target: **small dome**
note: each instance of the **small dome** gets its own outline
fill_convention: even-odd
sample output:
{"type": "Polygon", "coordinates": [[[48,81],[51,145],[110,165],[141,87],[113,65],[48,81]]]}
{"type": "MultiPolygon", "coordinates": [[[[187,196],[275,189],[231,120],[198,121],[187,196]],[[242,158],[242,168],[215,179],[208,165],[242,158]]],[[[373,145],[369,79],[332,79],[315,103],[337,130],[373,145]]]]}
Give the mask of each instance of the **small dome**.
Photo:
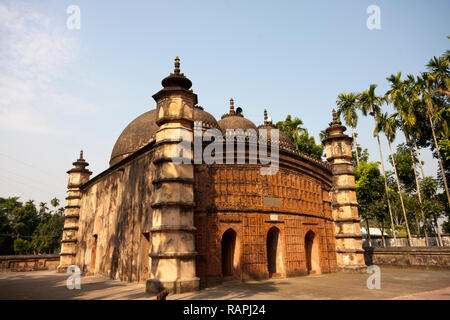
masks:
{"type": "Polygon", "coordinates": [[[203,110],[203,107],[199,106],[195,106],[194,109],[194,121],[202,121],[202,125],[203,129],[207,129],[212,128],[220,129],[220,128],[217,121],[214,116],[207,112],[203,110]]]}
{"type": "MultiPolygon", "coordinates": [[[[266,129],[267,131],[267,140],[270,144],[271,140],[271,130],[269,129],[276,129],[276,126],[272,124],[272,122],[268,117],[267,110],[264,110],[264,124],[259,126],[258,127],[258,136],[261,129],[266,129]]],[[[279,131],[279,135],[278,140],[280,148],[295,150],[295,147],[288,135],[284,132],[280,130],[279,131]]]]}
{"type": "MultiPolygon", "coordinates": [[[[156,123],[156,109],[154,109],[144,113],[133,120],[123,131],[115,143],[110,160],[110,167],[144,146],[154,137],[159,127],[156,123]]],[[[195,106],[194,111],[194,121],[202,121],[202,126],[204,129],[215,128],[220,129],[216,120],[211,114],[203,110],[203,108],[195,106]]]]}
{"type": "Polygon", "coordinates": [[[242,116],[236,115],[232,116],[229,116],[222,119],[218,121],[218,125],[219,125],[221,130],[225,133],[227,128],[228,129],[241,129],[245,130],[250,129],[254,129],[256,133],[257,128],[255,124],[251,121],[247,119],[242,116]]]}
{"type": "Polygon", "coordinates": [[[234,129],[232,130],[241,129],[246,130],[250,129],[254,129],[256,134],[257,129],[256,125],[251,121],[243,117],[243,115],[235,112],[234,107],[234,100],[230,98],[230,111],[228,114],[224,114],[218,122],[218,124],[223,133],[226,134],[226,129],[234,129]]]}
{"type": "MultiPolygon", "coordinates": [[[[291,140],[288,136],[287,134],[280,130],[279,131],[279,135],[278,139],[280,148],[289,149],[295,149],[294,145],[291,140]]],[[[260,129],[266,129],[267,131],[267,140],[270,144],[271,140],[271,130],[269,129],[277,129],[274,125],[266,124],[258,126],[258,133],[259,135],[260,129]]]]}

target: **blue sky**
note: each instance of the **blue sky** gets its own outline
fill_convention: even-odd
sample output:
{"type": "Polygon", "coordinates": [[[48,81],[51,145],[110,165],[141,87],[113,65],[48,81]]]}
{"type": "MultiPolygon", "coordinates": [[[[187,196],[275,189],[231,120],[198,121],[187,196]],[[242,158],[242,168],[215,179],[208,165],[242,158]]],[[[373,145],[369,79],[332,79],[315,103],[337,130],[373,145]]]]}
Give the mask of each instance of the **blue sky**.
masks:
{"type": "MultiPolygon", "coordinates": [[[[169,1],[27,1],[1,1],[0,5],[0,135],[0,197],[19,195],[24,200],[47,201],[54,196],[64,199],[68,170],[82,148],[95,176],[107,168],[111,151],[118,136],[129,122],[155,105],[151,96],[161,88],[160,80],[173,70],[173,58],[180,55],[182,71],[191,79],[200,104],[217,118],[227,111],[230,96],[244,111],[244,115],[259,125],[263,120],[263,109],[267,108],[274,121],[283,120],[288,113],[301,118],[309,132],[317,138],[320,131],[328,126],[338,93],[360,91],[374,83],[378,84],[377,93],[381,96],[388,88],[386,77],[399,71],[415,74],[425,70],[424,66],[432,56],[440,55],[449,48],[450,40],[445,39],[450,33],[450,1],[169,1]],[[81,7],[81,30],[71,30],[66,28],[67,7],[72,4],[81,7]],[[379,5],[381,12],[381,30],[369,30],[366,26],[368,5],[379,5]]],[[[360,144],[369,149],[372,161],[380,161],[376,141],[372,136],[373,120],[361,118],[357,130],[360,144]]],[[[422,150],[426,175],[436,175],[437,163],[427,150],[422,150]]],[[[388,150],[382,138],[385,159],[388,150]]],[[[399,136],[396,143],[404,140],[399,136]]]]}

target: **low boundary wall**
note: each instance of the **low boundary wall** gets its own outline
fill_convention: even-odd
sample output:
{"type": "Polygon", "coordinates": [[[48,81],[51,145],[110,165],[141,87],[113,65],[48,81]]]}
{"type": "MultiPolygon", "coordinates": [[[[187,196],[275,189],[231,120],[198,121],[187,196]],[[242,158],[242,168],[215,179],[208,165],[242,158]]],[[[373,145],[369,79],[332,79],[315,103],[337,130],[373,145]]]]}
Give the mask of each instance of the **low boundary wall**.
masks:
{"type": "Polygon", "coordinates": [[[59,254],[48,254],[44,255],[18,255],[0,256],[0,272],[17,271],[25,271],[48,270],[55,270],[59,264],[59,254]]]}
{"type": "Polygon", "coordinates": [[[392,266],[407,267],[414,267],[430,269],[445,269],[450,270],[450,248],[440,247],[372,247],[370,248],[365,248],[365,254],[364,254],[366,265],[392,266]]]}

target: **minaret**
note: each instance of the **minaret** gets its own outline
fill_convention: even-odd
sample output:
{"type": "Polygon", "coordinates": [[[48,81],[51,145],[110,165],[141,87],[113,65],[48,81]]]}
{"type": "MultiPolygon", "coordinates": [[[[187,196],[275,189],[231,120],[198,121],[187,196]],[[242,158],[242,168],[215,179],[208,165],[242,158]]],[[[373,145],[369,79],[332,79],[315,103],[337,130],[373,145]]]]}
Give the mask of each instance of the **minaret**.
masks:
{"type": "Polygon", "coordinates": [[[75,260],[77,249],[77,243],[78,225],[81,201],[82,193],[80,187],[88,181],[92,172],[87,169],[88,164],[83,157],[83,152],[81,149],[79,158],[73,163],[74,167],[67,172],[69,175],[66,195],[65,218],[63,230],[61,251],[60,256],[60,263],[57,269],[58,272],[66,272],[68,266],[75,264],[75,260]]]}
{"type": "Polygon", "coordinates": [[[196,270],[195,261],[197,253],[195,249],[195,232],[193,212],[194,205],[194,168],[192,163],[193,153],[187,154],[183,153],[184,162],[180,164],[175,163],[172,158],[174,149],[178,146],[180,140],[174,141],[174,138],[182,137],[189,140],[186,147],[190,147],[193,140],[193,113],[194,107],[197,103],[197,95],[190,90],[192,82],[180,72],[180,61],[176,56],[174,73],[162,80],[163,89],[156,93],[153,97],[157,104],[157,117],[156,122],[159,126],[156,136],[156,146],[154,162],[155,168],[155,176],[153,182],[155,186],[152,202],[152,209],[151,248],[149,254],[151,258],[151,273],[146,285],[146,291],[152,293],[159,292],[163,289],[176,293],[198,290],[199,286],[199,280],[196,276],[196,270]]]}
{"type": "Polygon", "coordinates": [[[358,215],[358,205],[356,195],[356,191],[354,173],[354,168],[351,162],[352,154],[351,144],[353,139],[345,134],[346,127],[342,125],[333,108],[333,120],[325,131],[329,134],[323,141],[326,148],[326,155],[327,159],[332,165],[333,178],[332,197],[332,213],[334,221],[336,243],[337,263],[338,269],[347,272],[364,272],[366,268],[364,260],[364,251],[362,248],[362,237],[360,233],[360,219],[358,215]]]}

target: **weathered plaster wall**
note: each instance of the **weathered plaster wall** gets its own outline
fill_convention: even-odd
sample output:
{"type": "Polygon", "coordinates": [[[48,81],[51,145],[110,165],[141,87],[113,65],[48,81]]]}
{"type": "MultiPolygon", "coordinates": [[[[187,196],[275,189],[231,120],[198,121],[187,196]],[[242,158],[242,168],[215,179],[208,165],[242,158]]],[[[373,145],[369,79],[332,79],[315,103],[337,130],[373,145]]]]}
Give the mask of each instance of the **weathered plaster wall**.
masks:
{"type": "Polygon", "coordinates": [[[89,184],[83,191],[80,213],[78,248],[76,260],[82,270],[89,273],[98,273],[116,279],[127,281],[142,281],[148,279],[149,253],[141,248],[149,247],[143,234],[150,232],[152,211],[151,202],[153,191],[152,181],[154,172],[152,151],[148,151],[116,168],[93,183],[89,184]],[[95,245],[95,235],[97,240],[95,245]]]}

